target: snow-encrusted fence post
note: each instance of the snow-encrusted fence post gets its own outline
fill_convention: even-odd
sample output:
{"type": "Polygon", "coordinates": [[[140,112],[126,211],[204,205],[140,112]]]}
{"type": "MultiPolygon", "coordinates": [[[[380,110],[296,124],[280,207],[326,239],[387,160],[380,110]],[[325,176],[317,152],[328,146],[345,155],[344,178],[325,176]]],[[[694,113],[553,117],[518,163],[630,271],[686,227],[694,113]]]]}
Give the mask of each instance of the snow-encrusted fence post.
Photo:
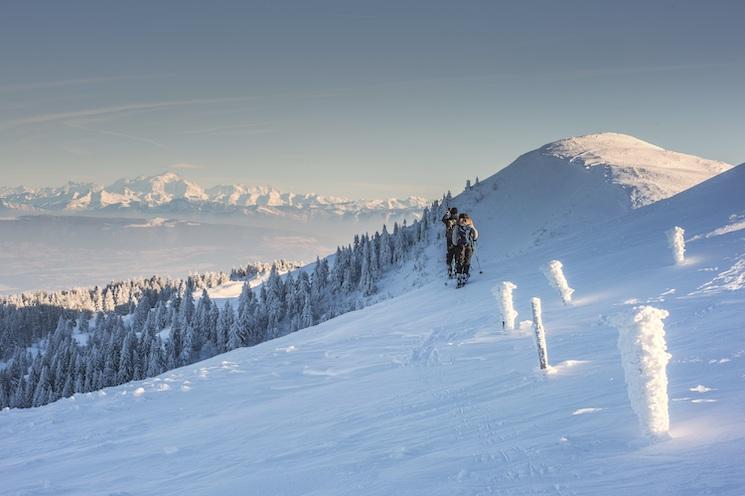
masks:
{"type": "Polygon", "coordinates": [[[545,331],[542,320],[541,300],[534,296],[531,301],[536,342],[540,369],[544,370],[549,367],[548,363],[547,350],[545,331]]]}
{"type": "Polygon", "coordinates": [[[517,288],[517,285],[510,281],[503,281],[499,286],[495,286],[492,291],[498,302],[502,319],[502,331],[513,331],[515,328],[515,323],[519,313],[514,309],[513,294],[513,290],[517,288]]]}
{"type": "Polygon", "coordinates": [[[611,318],[611,324],[619,331],[618,346],[621,356],[628,396],[632,407],[638,418],[642,429],[645,433],[654,437],[664,437],[669,430],[669,421],[666,367],[671,357],[666,348],[665,334],[663,320],[669,315],[668,311],[650,306],[640,306],[611,318]]]}
{"type": "Polygon", "coordinates": [[[677,265],[682,265],[685,261],[685,248],[684,229],[678,226],[675,226],[666,232],[669,245],[672,250],[674,259],[677,265]]]}
{"type": "Polygon", "coordinates": [[[563,272],[563,264],[557,260],[551,260],[543,269],[544,274],[548,280],[550,284],[558,290],[564,304],[570,304],[574,290],[568,284],[568,282],[563,272]]]}

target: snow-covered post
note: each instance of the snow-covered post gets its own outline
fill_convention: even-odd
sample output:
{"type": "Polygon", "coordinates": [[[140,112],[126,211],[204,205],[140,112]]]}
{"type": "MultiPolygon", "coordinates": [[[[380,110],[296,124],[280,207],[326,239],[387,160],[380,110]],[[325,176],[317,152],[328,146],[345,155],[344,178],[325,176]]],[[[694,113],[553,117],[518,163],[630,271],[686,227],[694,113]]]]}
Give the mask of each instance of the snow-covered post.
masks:
{"type": "Polygon", "coordinates": [[[642,429],[645,433],[654,437],[663,437],[669,430],[669,421],[666,367],[671,357],[666,348],[665,334],[663,320],[669,315],[668,311],[650,306],[639,306],[630,311],[617,315],[611,319],[611,323],[619,331],[618,346],[621,356],[628,396],[632,407],[638,418],[642,429]]]}
{"type": "Polygon", "coordinates": [[[499,286],[495,286],[492,291],[498,302],[502,319],[502,329],[508,331],[513,331],[515,328],[515,323],[519,313],[514,309],[513,295],[513,291],[518,286],[510,281],[503,281],[499,286]]]}
{"type": "Polygon", "coordinates": [[[547,349],[545,331],[542,320],[541,300],[534,296],[531,300],[534,328],[539,361],[539,365],[541,369],[547,369],[548,367],[547,349]]]}
{"type": "Polygon", "coordinates": [[[563,272],[563,264],[557,260],[551,260],[543,270],[544,274],[548,280],[550,284],[558,290],[561,296],[563,303],[567,304],[571,302],[572,296],[575,290],[568,286],[568,282],[563,272]]]}
{"type": "Polygon", "coordinates": [[[674,259],[677,265],[682,265],[685,261],[685,250],[684,229],[678,226],[676,226],[666,232],[669,245],[672,250],[674,259]]]}

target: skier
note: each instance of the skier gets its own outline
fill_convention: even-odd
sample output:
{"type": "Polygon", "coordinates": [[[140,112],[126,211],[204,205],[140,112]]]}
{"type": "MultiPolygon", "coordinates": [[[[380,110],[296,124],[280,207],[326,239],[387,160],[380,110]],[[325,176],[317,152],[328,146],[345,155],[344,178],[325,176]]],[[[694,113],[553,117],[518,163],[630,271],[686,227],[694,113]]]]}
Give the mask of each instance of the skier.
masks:
{"type": "Polygon", "coordinates": [[[478,239],[478,233],[469,215],[465,213],[461,213],[458,217],[458,223],[452,234],[452,243],[454,247],[456,255],[456,268],[457,288],[463,287],[466,283],[470,274],[470,260],[473,254],[475,241],[478,239]]]}
{"type": "Polygon", "coordinates": [[[454,263],[456,255],[456,248],[452,240],[453,231],[457,224],[458,216],[457,208],[451,207],[446,212],[441,221],[445,224],[446,252],[446,262],[448,269],[448,278],[453,278],[454,274],[454,263]]]}

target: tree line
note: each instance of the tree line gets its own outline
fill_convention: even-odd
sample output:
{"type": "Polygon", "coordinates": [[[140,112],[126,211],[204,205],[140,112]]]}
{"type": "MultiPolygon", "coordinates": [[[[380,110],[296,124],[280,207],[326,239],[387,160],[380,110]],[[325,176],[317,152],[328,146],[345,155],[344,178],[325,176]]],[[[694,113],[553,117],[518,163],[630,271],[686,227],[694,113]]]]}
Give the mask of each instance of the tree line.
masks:
{"type": "MultiPolygon", "coordinates": [[[[425,209],[421,218],[408,226],[395,224],[391,233],[384,225],[381,232],[355,236],[352,244],[337,248],[334,256],[316,260],[314,266],[281,274],[290,264],[273,263],[266,281],[254,290],[246,280],[235,306],[228,300],[220,306],[210,298],[207,289],[239,276],[240,272],[195,275],[183,280],[154,277],[110,284],[103,289],[27,294],[0,300],[0,351],[6,366],[0,370],[0,407],[23,408],[39,406],[70,396],[149,377],[241,347],[250,346],[308,327],[363,306],[370,296],[378,293],[378,283],[385,275],[416,255],[432,234],[430,227],[439,219],[439,204],[435,201],[431,208],[425,209]]],[[[249,267],[243,272],[248,278],[253,269],[249,267]]]]}

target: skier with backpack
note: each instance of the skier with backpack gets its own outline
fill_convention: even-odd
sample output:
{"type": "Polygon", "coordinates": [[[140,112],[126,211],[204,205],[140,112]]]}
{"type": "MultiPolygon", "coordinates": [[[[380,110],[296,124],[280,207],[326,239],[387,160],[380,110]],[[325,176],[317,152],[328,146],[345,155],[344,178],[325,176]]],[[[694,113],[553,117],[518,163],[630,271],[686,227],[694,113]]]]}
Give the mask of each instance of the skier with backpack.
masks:
{"type": "Polygon", "coordinates": [[[455,253],[457,288],[463,287],[466,283],[470,275],[470,261],[474,251],[474,245],[479,235],[469,215],[465,213],[461,213],[458,217],[458,222],[452,233],[452,244],[454,245],[455,253]]]}
{"type": "Polygon", "coordinates": [[[451,207],[446,212],[441,221],[445,224],[446,254],[446,262],[448,269],[448,278],[453,278],[455,271],[456,246],[453,243],[453,231],[457,225],[458,219],[458,213],[457,208],[451,207]]]}

